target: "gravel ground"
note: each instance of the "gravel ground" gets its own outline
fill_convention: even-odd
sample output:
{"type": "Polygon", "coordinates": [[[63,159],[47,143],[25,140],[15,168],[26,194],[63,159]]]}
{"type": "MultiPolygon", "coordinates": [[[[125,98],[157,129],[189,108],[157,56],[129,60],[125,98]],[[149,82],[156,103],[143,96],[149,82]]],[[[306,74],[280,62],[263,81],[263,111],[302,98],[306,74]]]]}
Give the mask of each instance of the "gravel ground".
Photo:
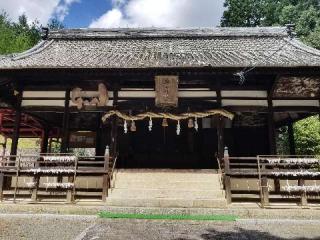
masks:
{"type": "Polygon", "coordinates": [[[158,220],[109,219],[99,219],[95,216],[60,215],[38,214],[0,214],[0,240],[17,240],[21,239],[44,240],[58,239],[93,240],[105,239],[116,240],[120,239],[151,240],[159,239],[164,240],[168,239],[181,240],[203,240],[224,239],[255,240],[274,239],[278,240],[283,239],[320,239],[320,220],[259,220],[241,219],[234,222],[198,221],[180,221],[158,220]]]}
{"type": "Polygon", "coordinates": [[[62,215],[38,214],[0,214],[0,240],[17,240],[24,239],[41,240],[55,240],[74,239],[84,230],[91,225],[95,223],[97,217],[93,216],[62,215]]]}

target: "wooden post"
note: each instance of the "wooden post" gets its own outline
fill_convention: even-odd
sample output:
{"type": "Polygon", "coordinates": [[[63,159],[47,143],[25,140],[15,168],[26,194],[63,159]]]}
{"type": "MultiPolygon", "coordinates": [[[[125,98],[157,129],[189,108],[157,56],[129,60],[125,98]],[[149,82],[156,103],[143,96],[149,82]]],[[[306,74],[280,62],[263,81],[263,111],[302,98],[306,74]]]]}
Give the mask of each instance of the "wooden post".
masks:
{"type": "Polygon", "coordinates": [[[32,189],[31,200],[32,202],[36,202],[38,200],[38,196],[37,196],[40,179],[40,177],[37,173],[33,178],[33,181],[35,184],[34,188],[32,189]]]}
{"type": "MultiPolygon", "coordinates": [[[[117,138],[118,122],[118,118],[117,116],[113,116],[111,119],[111,136],[110,149],[110,153],[113,161],[114,161],[117,153],[117,138]]],[[[116,84],[113,94],[113,105],[115,109],[117,107],[118,99],[118,87],[116,84]]]]}
{"type": "Polygon", "coordinates": [[[102,129],[103,130],[102,118],[102,114],[98,112],[97,117],[96,135],[96,144],[95,148],[96,156],[103,156],[105,147],[104,144],[103,133],[102,129]]]}
{"type": "Polygon", "coordinates": [[[70,110],[69,106],[70,96],[70,89],[67,89],[65,93],[65,99],[64,110],[63,121],[62,134],[61,153],[65,153],[68,151],[69,139],[69,126],[70,110]]]}
{"type": "Polygon", "coordinates": [[[227,147],[226,146],[223,157],[224,167],[224,184],[226,195],[226,199],[228,204],[231,204],[232,202],[231,182],[231,178],[229,174],[230,166],[230,161],[227,147]]]}
{"type": "MultiPolygon", "coordinates": [[[[301,194],[301,202],[300,200],[301,206],[307,206],[308,204],[307,198],[307,194],[306,191],[302,191],[301,194]]],[[[299,180],[298,178],[298,186],[304,186],[305,184],[305,180],[300,178],[299,180]]]]}
{"type": "Polygon", "coordinates": [[[4,200],[3,199],[3,194],[4,180],[4,175],[1,171],[0,176],[0,201],[4,200]]]}
{"type": "MultiPolygon", "coordinates": [[[[60,151],[62,153],[67,153],[69,145],[69,128],[70,110],[69,106],[70,98],[70,89],[67,89],[65,93],[64,113],[63,118],[62,135],[62,139],[60,151]]],[[[61,183],[63,181],[63,177],[62,176],[58,176],[57,179],[57,181],[61,183]]]]}
{"type": "Polygon", "coordinates": [[[269,148],[269,154],[271,155],[275,155],[277,154],[276,143],[275,124],[274,123],[274,114],[272,100],[269,96],[268,99],[268,130],[269,148]]]}
{"type": "Polygon", "coordinates": [[[222,116],[218,116],[217,130],[218,142],[218,158],[220,163],[224,162],[223,161],[224,151],[224,120],[222,116]]]}
{"type": "Polygon", "coordinates": [[[49,129],[46,125],[43,130],[43,132],[41,142],[41,153],[46,153],[48,152],[48,148],[49,134],[49,129]]]}
{"type": "Polygon", "coordinates": [[[290,155],[296,155],[295,142],[294,135],[293,124],[291,121],[288,125],[288,133],[289,143],[290,155]]]}
{"type": "Polygon", "coordinates": [[[20,132],[21,118],[22,114],[21,107],[23,92],[24,91],[20,90],[17,97],[17,101],[16,105],[15,114],[14,126],[12,140],[10,155],[17,155],[17,151],[19,138],[20,132]]]}
{"type": "Polygon", "coordinates": [[[102,201],[105,202],[108,195],[108,191],[110,184],[109,179],[110,181],[109,172],[109,156],[110,158],[109,151],[109,147],[106,147],[104,161],[104,172],[103,177],[102,194],[102,201]]]}
{"type": "MultiPolygon", "coordinates": [[[[274,114],[272,98],[272,94],[273,93],[269,92],[268,97],[268,130],[269,148],[269,154],[271,155],[275,155],[277,154],[276,141],[276,137],[274,119],[274,114]]],[[[275,178],[274,181],[275,192],[278,193],[280,192],[280,180],[277,178],[275,178]]]]}
{"type": "MultiPolygon", "coordinates": [[[[12,142],[11,145],[10,155],[14,156],[17,155],[18,145],[19,138],[20,134],[20,129],[22,114],[21,105],[22,101],[23,91],[21,90],[19,90],[19,92],[17,96],[17,101],[15,107],[14,130],[13,128],[12,142]]],[[[6,188],[10,188],[11,187],[12,177],[5,177],[5,186],[6,188]]],[[[16,157],[11,157],[10,160],[9,165],[13,166],[15,165],[14,161],[16,161],[16,157]]]]}
{"type": "Polygon", "coordinates": [[[224,177],[224,181],[226,196],[227,204],[231,204],[232,203],[232,199],[231,184],[231,177],[229,175],[225,175],[224,177]]]}
{"type": "MultiPolygon", "coordinates": [[[[46,125],[46,127],[44,127],[41,142],[41,153],[47,153],[48,151],[48,143],[49,133],[49,129],[46,125]]],[[[39,186],[40,179],[40,175],[36,174],[33,178],[34,186],[32,190],[31,199],[32,202],[36,202],[38,199],[37,195],[39,186]]],[[[35,167],[39,167],[39,165],[40,164],[36,163],[35,167]]]]}
{"type": "Polygon", "coordinates": [[[269,197],[268,182],[268,178],[265,176],[264,175],[261,179],[261,203],[262,207],[268,206],[269,204],[269,197]]]}
{"type": "MultiPolygon", "coordinates": [[[[73,188],[68,188],[67,191],[66,199],[67,203],[72,203],[74,201],[73,194],[73,188]]],[[[74,183],[74,176],[68,176],[68,183],[74,183]]]]}

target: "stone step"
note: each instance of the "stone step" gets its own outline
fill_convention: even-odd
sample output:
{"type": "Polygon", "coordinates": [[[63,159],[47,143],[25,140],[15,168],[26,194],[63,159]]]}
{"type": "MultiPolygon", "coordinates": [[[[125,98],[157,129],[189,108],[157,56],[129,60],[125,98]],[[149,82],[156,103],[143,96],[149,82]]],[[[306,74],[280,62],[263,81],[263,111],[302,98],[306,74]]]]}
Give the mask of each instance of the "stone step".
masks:
{"type": "Polygon", "coordinates": [[[224,191],[220,190],[215,190],[207,191],[209,190],[201,191],[197,191],[181,190],[155,189],[123,189],[115,188],[111,190],[110,189],[109,196],[117,198],[128,198],[132,199],[141,198],[164,198],[168,199],[172,198],[193,199],[210,199],[223,198],[224,196],[224,191]]]}
{"type": "Polygon", "coordinates": [[[221,189],[221,183],[218,181],[164,181],[141,181],[143,180],[138,181],[136,180],[132,181],[128,181],[124,179],[117,179],[112,186],[115,186],[115,188],[126,188],[155,189],[166,189],[171,190],[169,189],[190,190],[212,190],[221,189]]]}
{"type": "Polygon", "coordinates": [[[209,181],[213,182],[218,181],[222,178],[220,174],[183,174],[179,173],[173,174],[158,173],[146,174],[147,173],[141,174],[132,174],[128,173],[124,174],[116,173],[114,175],[114,179],[117,181],[125,180],[128,181],[151,181],[149,180],[156,181],[175,181],[173,182],[180,181],[209,181]]]}
{"type": "Polygon", "coordinates": [[[164,199],[158,198],[139,198],[141,199],[136,198],[132,199],[128,198],[117,198],[111,197],[107,199],[106,205],[111,206],[124,207],[122,206],[131,207],[157,207],[170,208],[168,207],[175,208],[223,208],[227,206],[226,200],[224,198],[218,199],[192,199],[170,198],[164,199]]]}

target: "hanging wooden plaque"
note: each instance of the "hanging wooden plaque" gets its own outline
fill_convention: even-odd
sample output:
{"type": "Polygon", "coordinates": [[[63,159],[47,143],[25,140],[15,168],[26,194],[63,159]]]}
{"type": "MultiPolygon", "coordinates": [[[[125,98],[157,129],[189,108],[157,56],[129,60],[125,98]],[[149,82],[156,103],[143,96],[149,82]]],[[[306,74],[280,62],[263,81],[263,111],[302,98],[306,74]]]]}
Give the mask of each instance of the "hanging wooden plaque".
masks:
{"type": "Polygon", "coordinates": [[[155,106],[165,108],[170,107],[177,107],[178,105],[178,76],[155,76],[155,90],[156,94],[155,99],[155,106]]]}

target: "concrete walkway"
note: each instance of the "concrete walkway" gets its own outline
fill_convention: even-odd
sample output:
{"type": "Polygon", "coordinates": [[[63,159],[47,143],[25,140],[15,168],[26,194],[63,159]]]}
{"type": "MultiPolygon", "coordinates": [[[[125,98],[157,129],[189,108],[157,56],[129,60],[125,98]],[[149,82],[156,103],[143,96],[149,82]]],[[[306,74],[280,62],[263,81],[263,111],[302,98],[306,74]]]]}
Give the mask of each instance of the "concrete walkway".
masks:
{"type": "Polygon", "coordinates": [[[75,204],[69,204],[54,202],[49,203],[29,204],[21,202],[16,204],[10,203],[0,203],[0,213],[26,213],[41,214],[88,215],[96,215],[101,211],[106,211],[118,213],[132,213],[155,214],[178,214],[201,215],[234,215],[239,218],[272,219],[292,219],[315,220],[320,220],[320,205],[307,208],[303,208],[292,205],[280,205],[275,208],[260,208],[256,203],[242,203],[229,205],[228,207],[222,208],[158,208],[146,207],[142,208],[136,207],[109,207],[101,202],[82,202],[75,204]]]}
{"type": "Polygon", "coordinates": [[[95,216],[89,215],[66,215],[44,214],[0,214],[0,240],[17,240],[22,239],[43,240],[68,239],[83,240],[97,240],[101,239],[120,240],[126,239],[143,240],[164,240],[168,239],[179,240],[205,240],[222,239],[257,240],[274,239],[278,240],[287,239],[320,239],[320,220],[284,220],[266,219],[262,220],[254,219],[240,219],[234,222],[198,221],[180,221],[158,220],[110,219],[100,219],[95,216]]]}

